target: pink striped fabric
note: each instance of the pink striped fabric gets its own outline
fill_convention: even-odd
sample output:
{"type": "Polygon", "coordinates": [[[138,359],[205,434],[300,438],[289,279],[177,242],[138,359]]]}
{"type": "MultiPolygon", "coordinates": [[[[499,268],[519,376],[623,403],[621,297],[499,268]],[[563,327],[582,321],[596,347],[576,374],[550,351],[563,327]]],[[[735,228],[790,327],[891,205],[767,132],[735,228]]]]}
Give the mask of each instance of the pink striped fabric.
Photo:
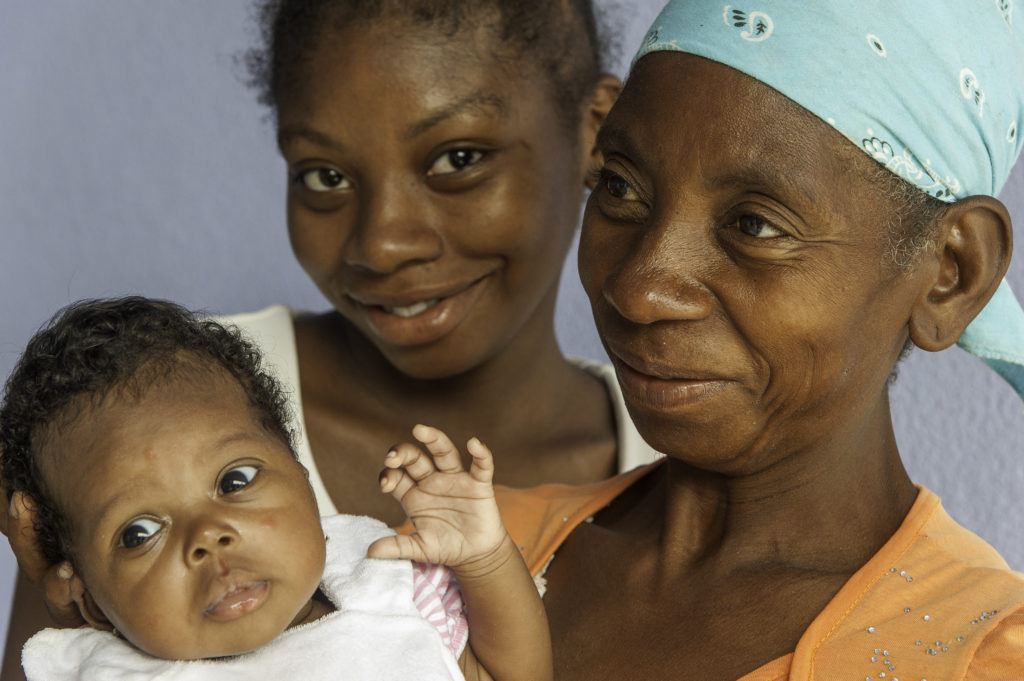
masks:
{"type": "Polygon", "coordinates": [[[464,605],[456,578],[447,567],[441,565],[414,563],[413,570],[414,604],[422,615],[439,633],[446,647],[450,649],[456,658],[460,657],[466,646],[469,634],[468,625],[464,610],[464,605]]]}

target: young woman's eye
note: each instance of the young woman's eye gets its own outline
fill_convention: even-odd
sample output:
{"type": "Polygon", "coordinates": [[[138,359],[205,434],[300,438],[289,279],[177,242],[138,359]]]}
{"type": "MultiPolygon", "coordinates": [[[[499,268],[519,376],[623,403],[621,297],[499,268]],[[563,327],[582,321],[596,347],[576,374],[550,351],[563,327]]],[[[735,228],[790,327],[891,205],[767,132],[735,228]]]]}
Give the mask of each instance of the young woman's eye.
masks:
{"type": "Polygon", "coordinates": [[[602,169],[600,177],[600,184],[610,196],[622,200],[637,200],[636,193],[629,181],[617,174],[606,169],[602,169]]]}
{"type": "Polygon", "coordinates": [[[240,490],[248,486],[257,475],[258,469],[253,466],[239,466],[226,472],[220,479],[218,483],[218,491],[222,494],[229,494],[240,490]]]}
{"type": "Polygon", "coordinates": [[[427,172],[428,176],[446,175],[460,171],[479,162],[483,157],[483,152],[478,150],[466,149],[457,149],[445,153],[436,160],[427,172]]]}
{"type": "Polygon", "coordinates": [[[155,520],[144,518],[140,518],[131,522],[131,524],[122,531],[120,539],[120,546],[129,549],[137,548],[145,543],[160,530],[161,524],[155,520]]]}
{"type": "Polygon", "coordinates": [[[298,177],[299,181],[310,191],[321,193],[348,189],[350,186],[350,182],[346,177],[336,170],[329,168],[320,168],[302,172],[298,177]]]}
{"type": "Polygon", "coordinates": [[[776,238],[786,236],[785,233],[772,225],[767,221],[757,216],[748,214],[740,217],[736,223],[741,232],[755,238],[764,239],[776,238]]]}

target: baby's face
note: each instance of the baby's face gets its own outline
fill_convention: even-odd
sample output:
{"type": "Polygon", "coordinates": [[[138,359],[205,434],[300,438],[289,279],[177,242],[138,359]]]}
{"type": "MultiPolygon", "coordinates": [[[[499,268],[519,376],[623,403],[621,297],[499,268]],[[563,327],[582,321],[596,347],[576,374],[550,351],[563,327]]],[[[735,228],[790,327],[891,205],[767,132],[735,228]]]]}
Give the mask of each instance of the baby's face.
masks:
{"type": "Polygon", "coordinates": [[[46,482],[72,522],[74,549],[79,572],[93,598],[114,627],[137,647],[155,656],[172,659],[191,659],[239,654],[265,644],[307,613],[324,568],[325,543],[316,506],[306,475],[284,444],[265,430],[251,411],[241,387],[228,374],[211,372],[184,378],[172,378],[149,389],[140,400],[114,396],[79,416],[68,430],[50,437],[40,461],[46,482]]]}

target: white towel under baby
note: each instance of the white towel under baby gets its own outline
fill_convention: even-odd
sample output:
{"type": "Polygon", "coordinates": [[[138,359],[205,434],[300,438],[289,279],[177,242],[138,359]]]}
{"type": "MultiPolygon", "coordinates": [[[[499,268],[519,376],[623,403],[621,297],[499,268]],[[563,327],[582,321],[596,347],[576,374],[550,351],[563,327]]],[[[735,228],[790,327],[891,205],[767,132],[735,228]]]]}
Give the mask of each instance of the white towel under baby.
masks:
{"type": "Polygon", "coordinates": [[[413,575],[411,562],[366,559],[366,549],[375,539],[393,533],[382,522],[364,517],[339,515],[321,518],[329,541],[322,589],[338,610],[312,623],[290,629],[265,646],[250,653],[226,659],[193,661],[169,661],[151,657],[110,633],[89,629],[47,629],[33,636],[24,647],[22,660],[28,681],[197,681],[211,679],[225,681],[264,679],[272,681],[459,681],[463,678],[453,654],[445,647],[437,630],[423,618],[413,603],[413,575]]]}

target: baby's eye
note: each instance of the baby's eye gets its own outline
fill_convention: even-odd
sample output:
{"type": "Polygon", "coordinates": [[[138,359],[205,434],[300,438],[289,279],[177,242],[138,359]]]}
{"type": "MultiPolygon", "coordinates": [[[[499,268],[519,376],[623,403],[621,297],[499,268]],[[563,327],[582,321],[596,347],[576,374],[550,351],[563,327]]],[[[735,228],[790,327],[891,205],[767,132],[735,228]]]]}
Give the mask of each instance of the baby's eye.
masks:
{"type": "Polygon", "coordinates": [[[773,226],[765,220],[757,216],[748,214],[740,217],[736,224],[743,233],[753,237],[762,239],[775,238],[786,236],[784,232],[773,226]]]}
{"type": "Polygon", "coordinates": [[[346,177],[336,170],[329,168],[320,168],[302,172],[298,178],[307,189],[320,193],[347,189],[352,185],[346,177]]]}
{"type": "Polygon", "coordinates": [[[221,478],[218,483],[218,491],[222,494],[229,494],[240,490],[248,486],[257,475],[258,469],[253,466],[246,465],[236,467],[226,472],[221,478]]]}
{"type": "Polygon", "coordinates": [[[428,176],[446,175],[460,171],[479,162],[483,157],[483,152],[478,150],[468,149],[455,149],[444,154],[436,160],[427,172],[428,176]]]}
{"type": "Polygon", "coordinates": [[[140,518],[131,522],[131,524],[123,530],[120,539],[120,546],[130,549],[136,548],[145,543],[160,530],[161,524],[155,520],[144,518],[140,518]]]}

